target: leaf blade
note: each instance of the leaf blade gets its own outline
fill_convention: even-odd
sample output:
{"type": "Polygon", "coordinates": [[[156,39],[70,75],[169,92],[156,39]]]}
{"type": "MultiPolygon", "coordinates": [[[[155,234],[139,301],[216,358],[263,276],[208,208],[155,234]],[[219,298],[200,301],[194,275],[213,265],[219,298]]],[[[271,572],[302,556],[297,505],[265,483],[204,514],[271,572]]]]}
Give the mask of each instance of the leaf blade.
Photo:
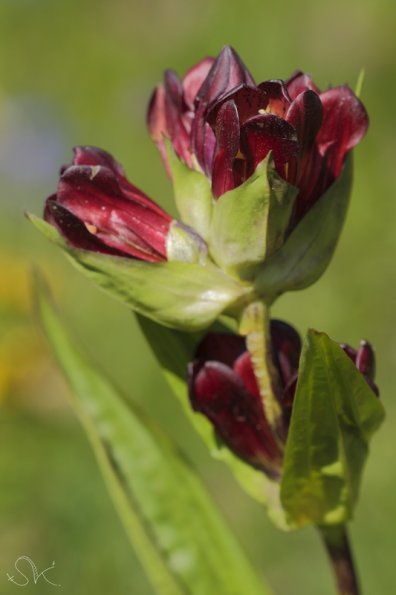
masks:
{"type": "Polygon", "coordinates": [[[309,331],[304,344],[295,399],[285,454],[284,469],[281,487],[281,500],[290,520],[298,526],[309,524],[330,525],[345,522],[350,518],[357,501],[362,474],[370,439],[383,420],[384,414],[382,406],[352,362],[339,346],[323,333],[309,331]]]}
{"type": "Polygon", "coordinates": [[[43,292],[39,290],[37,299],[41,320],[52,347],[74,393],[73,403],[86,429],[115,504],[125,525],[130,539],[141,560],[158,595],[216,595],[220,592],[225,595],[254,595],[269,592],[260,583],[223,520],[217,512],[195,474],[175,449],[173,444],[137,409],[126,404],[107,380],[100,375],[76,350],[43,292]],[[174,489],[182,484],[183,490],[174,489]]]}

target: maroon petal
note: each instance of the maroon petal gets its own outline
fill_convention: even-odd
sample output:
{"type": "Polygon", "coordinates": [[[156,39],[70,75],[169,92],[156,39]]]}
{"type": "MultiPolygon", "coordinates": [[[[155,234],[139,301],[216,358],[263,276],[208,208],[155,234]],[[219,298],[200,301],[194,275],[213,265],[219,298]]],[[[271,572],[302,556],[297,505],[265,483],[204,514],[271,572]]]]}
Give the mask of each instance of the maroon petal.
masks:
{"type": "MultiPolygon", "coordinates": [[[[139,189],[128,181],[123,168],[110,154],[103,150],[92,146],[78,146],[73,148],[74,155],[72,165],[101,166],[108,169],[113,173],[108,173],[107,180],[113,191],[117,192],[118,188],[114,185],[115,179],[122,191],[123,197],[149,208],[165,218],[169,217],[164,210],[139,189]]],[[[62,175],[72,166],[64,166],[61,170],[62,175]]],[[[97,171],[96,168],[90,171],[97,171]]]]}
{"type": "Polygon", "coordinates": [[[197,360],[206,361],[210,361],[211,360],[220,362],[232,368],[234,362],[246,349],[245,339],[241,336],[233,333],[207,333],[197,348],[196,355],[197,360]]]}
{"type": "MultiPolygon", "coordinates": [[[[123,168],[120,163],[113,158],[111,154],[99,148],[91,146],[77,146],[72,149],[74,154],[72,164],[75,165],[80,165],[101,166],[106,167],[112,171],[118,178],[125,178],[125,173],[123,168]]],[[[62,173],[70,166],[65,166],[61,172],[62,173]]]]}
{"type": "Polygon", "coordinates": [[[356,360],[357,352],[356,350],[346,343],[341,343],[340,346],[346,354],[353,362],[355,365],[356,360]]]}
{"type": "Polygon", "coordinates": [[[377,396],[379,396],[379,390],[374,381],[375,369],[375,357],[374,350],[368,341],[361,341],[358,351],[354,349],[345,343],[340,344],[340,346],[356,366],[356,367],[363,376],[370,387],[377,396]]]}
{"type": "Polygon", "coordinates": [[[167,132],[172,142],[174,148],[179,157],[188,165],[192,165],[191,159],[190,140],[189,135],[184,124],[183,114],[187,110],[184,101],[182,84],[174,71],[169,70],[165,72],[164,82],[165,94],[165,108],[167,132]]]}
{"type": "Polygon", "coordinates": [[[225,102],[233,100],[237,107],[240,123],[241,125],[247,120],[259,114],[260,110],[266,108],[268,101],[266,93],[257,88],[249,87],[244,84],[230,91],[224,95],[217,101],[211,104],[206,116],[206,121],[210,123],[213,128],[215,127],[217,116],[220,109],[225,102]]]}
{"type": "Polygon", "coordinates": [[[205,140],[207,133],[207,123],[205,119],[208,107],[219,99],[231,90],[243,84],[254,86],[254,82],[250,74],[234,50],[230,46],[225,46],[213,64],[208,74],[198,92],[195,101],[196,112],[191,131],[191,140],[192,150],[200,165],[207,175],[211,174],[210,168],[205,153],[205,140]]]}
{"type": "Polygon", "coordinates": [[[285,119],[296,128],[299,143],[300,153],[305,153],[313,144],[322,123],[323,115],[322,103],[319,97],[314,91],[309,90],[302,93],[293,101],[288,110],[285,119]]]}
{"type": "Polygon", "coordinates": [[[356,366],[359,371],[365,376],[373,380],[375,376],[375,356],[374,351],[371,345],[368,341],[363,340],[360,344],[359,348],[356,355],[356,366]]]}
{"type": "Polygon", "coordinates": [[[273,355],[274,360],[280,374],[283,387],[286,387],[298,372],[299,362],[302,348],[300,335],[292,326],[282,321],[273,319],[271,322],[271,336],[273,355]]]}
{"type": "Polygon", "coordinates": [[[164,141],[164,137],[169,137],[166,120],[165,107],[165,90],[163,85],[157,86],[152,95],[149,102],[146,119],[149,132],[151,137],[157,145],[167,173],[170,179],[171,177],[171,173],[164,141]]]}
{"type": "Polygon", "coordinates": [[[239,357],[234,360],[233,366],[234,372],[241,378],[246,389],[250,394],[260,397],[260,391],[254,371],[251,359],[251,356],[249,352],[245,350],[239,357]]]}
{"type": "Polygon", "coordinates": [[[241,149],[248,162],[248,174],[251,175],[254,171],[259,163],[272,151],[276,167],[281,170],[284,163],[297,153],[298,147],[297,136],[294,127],[284,120],[271,114],[264,114],[250,119],[241,127],[241,149]]]}
{"type": "Polygon", "coordinates": [[[233,168],[234,160],[239,150],[239,121],[237,108],[233,101],[228,101],[222,105],[217,115],[215,131],[216,141],[216,145],[212,170],[212,188],[214,196],[218,197],[235,187],[234,175],[233,168]]]}
{"type": "Polygon", "coordinates": [[[196,105],[204,103],[206,107],[212,102],[219,99],[222,95],[234,88],[242,84],[254,86],[254,80],[236,52],[229,46],[225,46],[220,53],[214,62],[196,97],[196,105]]]}
{"type": "Polygon", "coordinates": [[[190,110],[194,111],[194,104],[196,97],[214,62],[214,58],[208,57],[202,60],[188,70],[183,78],[182,83],[184,98],[186,104],[190,110]]]}
{"type": "Polygon", "coordinates": [[[242,380],[229,368],[223,364],[216,362],[208,362],[202,366],[196,365],[190,365],[189,370],[190,397],[193,408],[202,413],[212,422],[218,434],[228,447],[232,450],[241,458],[260,468],[266,470],[268,461],[277,461],[281,455],[268,428],[263,412],[261,400],[247,392],[243,385],[242,380]]]}
{"type": "Polygon", "coordinates": [[[323,108],[323,122],[320,130],[317,136],[318,149],[321,155],[325,157],[329,167],[335,178],[340,174],[346,153],[361,141],[367,131],[368,123],[368,118],[367,113],[363,105],[350,88],[346,86],[340,86],[328,90],[320,95],[323,108]]]}
{"type": "MultiPolygon", "coordinates": [[[[308,90],[300,94],[292,103],[286,115],[286,120],[296,128],[299,145],[299,153],[295,158],[291,159],[288,166],[287,177],[288,182],[300,188],[300,192],[295,204],[294,224],[300,220],[302,216],[312,205],[321,192],[322,188],[318,187],[319,177],[323,175],[322,169],[321,158],[317,152],[315,145],[315,139],[322,122],[322,105],[319,97],[314,91],[308,90]]],[[[328,178],[325,174],[326,179],[322,179],[323,184],[328,183],[328,178]]]]}
{"type": "Polygon", "coordinates": [[[299,94],[310,89],[318,94],[321,92],[318,88],[314,83],[309,75],[306,74],[301,71],[296,71],[286,82],[286,86],[290,97],[293,101],[299,94]]]}
{"type": "Polygon", "coordinates": [[[130,257],[130,255],[109,246],[100,241],[98,237],[89,232],[85,224],[68,210],[56,202],[56,194],[47,199],[44,212],[44,219],[49,223],[58,229],[61,234],[66,240],[68,244],[75,248],[85,250],[103,253],[113,255],[130,257]]]}
{"type": "Polygon", "coordinates": [[[291,100],[286,86],[284,82],[280,80],[270,80],[259,84],[259,89],[264,93],[267,98],[267,102],[266,111],[282,118],[284,117],[289,107],[291,100]]]}
{"type": "Polygon", "coordinates": [[[132,200],[123,194],[123,190],[113,173],[108,168],[99,166],[71,166],[64,172],[59,182],[57,193],[57,202],[64,206],[92,230],[105,244],[136,256],[137,250],[143,259],[143,253],[146,260],[166,260],[166,237],[172,220],[166,212],[153,210],[148,206],[132,200]]]}

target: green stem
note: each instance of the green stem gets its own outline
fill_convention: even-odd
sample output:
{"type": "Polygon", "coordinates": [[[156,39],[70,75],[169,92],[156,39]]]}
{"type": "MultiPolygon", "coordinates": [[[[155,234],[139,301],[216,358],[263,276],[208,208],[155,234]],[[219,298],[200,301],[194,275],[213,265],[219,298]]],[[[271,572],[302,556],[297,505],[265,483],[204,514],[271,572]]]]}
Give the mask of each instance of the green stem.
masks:
{"type": "Polygon", "coordinates": [[[332,567],[339,595],[361,595],[351,549],[345,525],[335,525],[337,526],[319,527],[332,567]]]}
{"type": "Polygon", "coordinates": [[[283,440],[284,434],[282,410],[279,402],[276,396],[279,388],[279,375],[273,361],[271,341],[270,324],[270,310],[263,302],[257,301],[248,305],[244,311],[240,323],[240,333],[246,337],[246,344],[251,356],[252,364],[259,387],[263,403],[264,411],[268,422],[273,430],[279,446],[283,451],[284,445],[283,440]]]}

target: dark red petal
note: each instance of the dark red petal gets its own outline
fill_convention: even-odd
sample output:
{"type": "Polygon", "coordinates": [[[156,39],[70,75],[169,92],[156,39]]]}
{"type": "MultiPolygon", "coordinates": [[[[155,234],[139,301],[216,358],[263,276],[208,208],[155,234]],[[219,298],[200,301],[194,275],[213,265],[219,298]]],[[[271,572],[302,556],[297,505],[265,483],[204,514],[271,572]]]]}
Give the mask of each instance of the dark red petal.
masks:
{"type": "Polygon", "coordinates": [[[270,80],[259,84],[259,89],[264,93],[267,98],[267,102],[266,111],[282,118],[284,117],[289,107],[291,100],[286,86],[284,82],[280,80],[270,80]]]}
{"type": "Polygon", "coordinates": [[[227,45],[221,52],[213,64],[208,74],[198,92],[195,99],[196,114],[192,125],[191,136],[191,142],[192,150],[204,172],[209,176],[211,175],[211,163],[208,164],[205,143],[207,132],[207,124],[205,120],[207,110],[209,105],[218,100],[231,90],[243,84],[254,86],[254,82],[250,74],[234,50],[227,45]]]}
{"type": "Polygon", "coordinates": [[[234,371],[242,380],[245,387],[248,392],[256,396],[256,397],[260,397],[260,391],[255,374],[253,368],[250,353],[245,350],[239,357],[234,360],[233,367],[234,371]]]}
{"type": "Polygon", "coordinates": [[[229,448],[235,452],[241,458],[260,468],[266,469],[266,461],[278,460],[280,455],[278,448],[268,428],[262,409],[261,399],[249,394],[244,387],[241,379],[229,368],[223,364],[216,362],[209,362],[202,366],[196,364],[190,365],[189,370],[190,399],[194,409],[204,414],[213,424],[218,434],[229,448]]]}
{"type": "MultiPolygon", "coordinates": [[[[128,181],[123,168],[110,154],[103,150],[92,146],[78,146],[73,148],[74,155],[72,165],[102,166],[109,169],[111,173],[108,174],[107,178],[111,186],[115,179],[120,187],[125,198],[149,208],[165,218],[170,218],[164,210],[139,189],[128,181]]],[[[61,171],[62,174],[72,166],[64,166],[61,171]]],[[[117,186],[112,186],[114,190],[117,186]]]]}
{"type": "Polygon", "coordinates": [[[171,140],[176,153],[190,166],[192,165],[191,161],[190,138],[184,123],[183,115],[187,108],[184,101],[182,84],[174,71],[169,70],[165,72],[164,82],[165,94],[165,109],[167,132],[171,140]]]}
{"type": "Polygon", "coordinates": [[[161,142],[164,134],[167,134],[166,118],[165,113],[165,90],[163,85],[159,85],[155,89],[150,99],[147,114],[147,125],[151,136],[156,143],[161,142]]]}
{"type": "Polygon", "coordinates": [[[345,343],[341,343],[340,346],[343,350],[353,362],[354,364],[356,361],[357,351],[349,345],[345,343]]]}
{"type": "Polygon", "coordinates": [[[322,103],[319,97],[314,91],[309,90],[302,93],[293,101],[288,110],[285,118],[289,123],[293,125],[296,130],[299,143],[300,153],[305,153],[313,144],[322,123],[323,115],[322,103]]]}
{"type": "Polygon", "coordinates": [[[214,196],[218,197],[235,187],[234,174],[233,168],[234,160],[239,150],[239,120],[236,106],[233,101],[227,101],[220,109],[217,116],[215,129],[216,145],[213,162],[212,175],[212,188],[214,196]]]}
{"type": "Polygon", "coordinates": [[[184,95],[184,99],[189,109],[193,111],[195,99],[197,94],[209,72],[214,62],[214,58],[208,57],[202,60],[188,70],[183,78],[182,83],[184,95]]]}
{"type": "Polygon", "coordinates": [[[311,90],[317,93],[321,93],[320,92],[319,88],[315,85],[310,76],[306,74],[301,71],[297,71],[286,81],[286,85],[290,98],[293,100],[301,93],[307,90],[311,90]]]}
{"type": "Polygon", "coordinates": [[[357,351],[345,343],[340,344],[340,346],[353,362],[361,373],[370,387],[377,396],[379,396],[379,390],[374,381],[375,369],[375,354],[369,342],[365,341],[362,341],[357,351]]]}
{"type": "Polygon", "coordinates": [[[196,97],[196,105],[203,103],[207,106],[212,102],[218,99],[230,90],[242,84],[254,86],[254,80],[236,52],[229,46],[225,46],[220,53],[214,62],[196,97]]]}
{"type": "Polygon", "coordinates": [[[145,204],[135,202],[124,195],[123,190],[113,173],[108,168],[99,166],[71,166],[64,173],[59,182],[57,193],[57,202],[64,206],[83,222],[94,229],[96,234],[107,244],[127,252],[131,250],[133,255],[138,251],[145,254],[147,260],[162,260],[166,258],[166,238],[172,218],[165,213],[154,210],[145,204]]]}
{"type": "Polygon", "coordinates": [[[286,179],[290,183],[298,187],[300,191],[295,203],[293,219],[291,223],[295,225],[321,194],[331,181],[323,168],[322,159],[316,150],[315,139],[322,122],[322,105],[319,97],[314,91],[308,90],[300,94],[292,103],[286,115],[286,120],[292,124],[296,129],[299,142],[299,154],[289,162],[286,179]]]}
{"type": "Polygon", "coordinates": [[[79,249],[127,257],[131,258],[131,255],[119,250],[109,247],[98,239],[97,236],[90,233],[84,223],[64,207],[56,202],[56,196],[54,195],[47,199],[44,212],[44,219],[49,223],[58,229],[61,234],[72,247],[79,249]]]}
{"type": "Polygon", "coordinates": [[[320,154],[325,157],[329,167],[335,178],[340,174],[346,153],[360,142],[366,133],[368,126],[368,118],[367,113],[363,105],[350,88],[346,86],[340,86],[328,90],[320,95],[323,108],[323,122],[320,130],[317,136],[317,143],[320,154]]]}
{"type": "Polygon", "coordinates": [[[241,125],[247,120],[259,114],[259,111],[266,108],[268,102],[266,93],[257,88],[248,87],[244,84],[230,91],[224,95],[219,100],[212,103],[205,118],[209,122],[214,129],[215,126],[218,112],[224,103],[232,99],[237,107],[240,123],[241,125]]]}
{"type": "Polygon", "coordinates": [[[77,146],[73,148],[74,155],[72,165],[79,165],[102,166],[109,168],[118,177],[125,178],[125,173],[123,168],[120,163],[113,158],[111,154],[99,148],[91,146],[77,146]]]}
{"type": "Polygon", "coordinates": [[[245,339],[241,336],[233,333],[207,333],[204,338],[200,343],[195,354],[197,359],[203,362],[211,360],[220,362],[232,368],[234,362],[246,349],[245,339]]]}
{"type": "Polygon", "coordinates": [[[282,321],[275,319],[271,321],[271,337],[274,361],[277,366],[281,379],[283,387],[286,387],[298,372],[299,362],[301,351],[301,338],[297,331],[290,325],[282,321]]]}
{"type": "Polygon", "coordinates": [[[363,340],[360,344],[359,348],[356,355],[356,366],[359,371],[364,375],[373,380],[375,376],[375,356],[374,351],[371,345],[368,341],[363,340]]]}
{"type": "Polygon", "coordinates": [[[241,127],[241,149],[248,162],[248,174],[251,175],[259,163],[272,151],[275,163],[278,169],[297,153],[298,147],[297,136],[294,127],[284,120],[271,114],[264,114],[250,119],[241,127]]]}

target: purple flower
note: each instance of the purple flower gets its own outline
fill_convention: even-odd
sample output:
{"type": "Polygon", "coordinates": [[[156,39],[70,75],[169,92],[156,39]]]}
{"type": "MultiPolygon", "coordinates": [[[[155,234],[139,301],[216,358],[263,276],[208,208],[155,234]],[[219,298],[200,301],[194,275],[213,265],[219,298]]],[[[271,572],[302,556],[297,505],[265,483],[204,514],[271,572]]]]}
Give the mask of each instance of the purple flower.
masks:
{"type": "Polygon", "coordinates": [[[293,228],[304,215],[337,178],[340,174],[347,154],[365,135],[369,123],[365,108],[349,87],[344,85],[321,92],[308,75],[298,71],[287,80],[269,80],[256,85],[250,73],[232,48],[227,45],[216,59],[206,58],[190,69],[181,81],[173,71],[166,71],[163,84],[158,86],[153,95],[148,112],[148,125],[151,135],[158,145],[166,166],[169,171],[164,142],[165,136],[170,140],[177,155],[190,167],[198,167],[211,179],[213,195],[217,197],[240,185],[252,175],[257,166],[271,150],[278,174],[299,190],[289,228],[293,228]]]}

